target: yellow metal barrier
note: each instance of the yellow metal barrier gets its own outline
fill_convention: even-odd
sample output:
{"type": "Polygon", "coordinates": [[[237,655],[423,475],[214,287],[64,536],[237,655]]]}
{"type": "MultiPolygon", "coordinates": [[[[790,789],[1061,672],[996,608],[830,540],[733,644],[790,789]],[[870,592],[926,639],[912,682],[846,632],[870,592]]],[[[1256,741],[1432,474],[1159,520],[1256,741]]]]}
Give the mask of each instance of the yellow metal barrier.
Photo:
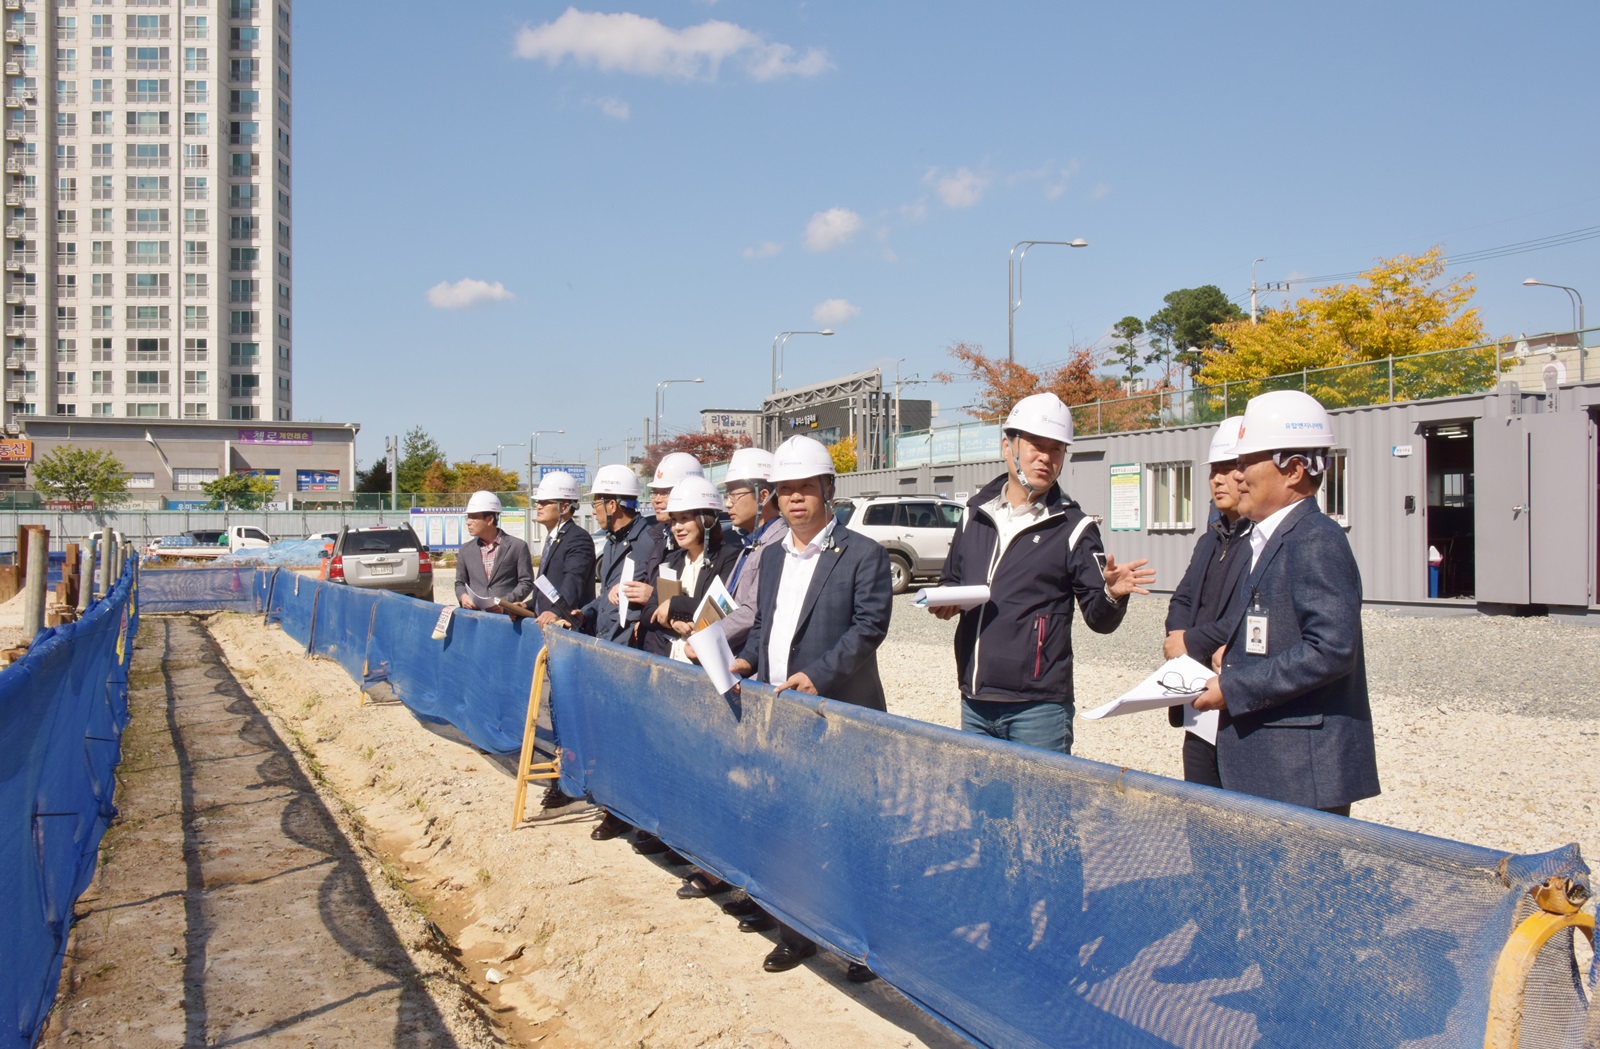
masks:
{"type": "Polygon", "coordinates": [[[1484,1049],[1518,1049],[1522,1023],[1527,979],[1540,952],[1551,939],[1567,928],[1577,928],[1588,937],[1592,947],[1595,941],[1595,916],[1581,909],[1588,895],[1583,887],[1564,878],[1552,878],[1531,893],[1540,909],[1519,924],[1510,937],[1498,961],[1493,979],[1484,1049]]]}

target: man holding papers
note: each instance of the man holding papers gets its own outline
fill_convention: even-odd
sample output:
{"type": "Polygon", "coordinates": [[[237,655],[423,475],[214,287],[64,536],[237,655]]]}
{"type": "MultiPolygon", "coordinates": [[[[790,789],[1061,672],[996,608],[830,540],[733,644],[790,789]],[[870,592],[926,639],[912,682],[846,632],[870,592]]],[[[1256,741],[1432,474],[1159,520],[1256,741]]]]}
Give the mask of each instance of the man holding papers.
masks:
{"type": "MultiPolygon", "coordinates": [[[[1240,416],[1224,419],[1212,440],[1208,454],[1209,482],[1218,515],[1196,542],[1189,567],[1171,598],[1165,626],[1167,632],[1162,655],[1169,660],[1185,653],[1205,669],[1211,666],[1213,656],[1227,641],[1230,605],[1237,601],[1238,585],[1250,558],[1244,537],[1253,524],[1238,513],[1239,487],[1234,477],[1240,416]]],[[[1192,712],[1186,720],[1184,705],[1169,707],[1169,720],[1173,727],[1186,727],[1182,752],[1185,781],[1221,788],[1214,741],[1216,713],[1207,714],[1197,723],[1192,712]]]]}
{"type": "Polygon", "coordinates": [[[637,513],[642,486],[632,468],[620,464],[600,467],[591,490],[591,500],[596,522],[606,533],[600,556],[600,579],[598,595],[577,612],[582,629],[602,640],[627,645],[640,615],[640,604],[624,607],[620,584],[639,580],[655,549],[655,542],[648,529],[653,520],[637,513]]]}
{"type": "Polygon", "coordinates": [[[1251,563],[1219,673],[1193,702],[1194,709],[1223,711],[1216,740],[1219,775],[1226,789],[1348,816],[1351,803],[1380,793],[1360,621],[1362,590],[1357,566],[1343,529],[1319,510],[1315,499],[1334,440],[1330,416],[1315,399],[1299,391],[1272,391],[1250,400],[1239,433],[1237,469],[1241,513],[1255,524],[1249,536],[1251,563]]]}
{"type": "Polygon", "coordinates": [[[1119,565],[1103,548],[1096,524],[1057,484],[1073,434],[1070,412],[1055,394],[1043,393],[1024,398],[1014,406],[1003,427],[1002,452],[1008,470],[973,497],[953,542],[941,576],[942,587],[988,586],[989,601],[963,611],[955,604],[928,607],[943,620],[960,615],[955,641],[964,730],[1066,753],[1071,749],[1073,708],[1071,623],[1075,601],[1091,630],[1109,634],[1123,621],[1129,593],[1147,593],[1156,576],[1144,560],[1119,565]]]}
{"type": "Polygon", "coordinates": [[[593,600],[595,592],[595,552],[592,538],[572,519],[581,496],[577,481],[566,471],[553,471],[540,480],[535,495],[537,521],[546,529],[547,534],[535,580],[537,623],[543,627],[560,619],[572,619],[576,610],[593,600]]]}

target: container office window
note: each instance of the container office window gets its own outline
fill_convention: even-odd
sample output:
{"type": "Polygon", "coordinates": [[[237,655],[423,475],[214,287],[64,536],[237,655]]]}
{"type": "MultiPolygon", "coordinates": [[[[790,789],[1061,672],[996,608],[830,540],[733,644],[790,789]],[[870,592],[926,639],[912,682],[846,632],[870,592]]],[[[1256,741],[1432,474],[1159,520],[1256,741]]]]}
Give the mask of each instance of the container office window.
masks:
{"type": "Polygon", "coordinates": [[[1148,509],[1149,530],[1193,530],[1193,463],[1185,461],[1180,462],[1148,464],[1147,468],[1149,480],[1150,503],[1148,509]]]}
{"type": "Polygon", "coordinates": [[[1347,453],[1342,450],[1333,450],[1327,454],[1327,469],[1316,497],[1319,508],[1343,527],[1348,528],[1350,524],[1348,504],[1347,453]]]}

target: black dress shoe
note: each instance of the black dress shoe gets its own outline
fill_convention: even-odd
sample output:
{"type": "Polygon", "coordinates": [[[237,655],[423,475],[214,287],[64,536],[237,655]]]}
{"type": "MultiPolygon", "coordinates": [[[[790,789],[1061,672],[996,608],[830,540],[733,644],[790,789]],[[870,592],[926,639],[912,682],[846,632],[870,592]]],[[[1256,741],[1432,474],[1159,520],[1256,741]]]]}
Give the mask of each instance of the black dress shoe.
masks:
{"type": "Polygon", "coordinates": [[[878,975],[867,966],[862,964],[852,962],[847,965],[846,977],[848,981],[856,983],[865,983],[878,979],[878,975]]]}
{"type": "Polygon", "coordinates": [[[545,792],[540,804],[542,809],[548,810],[561,807],[573,803],[576,799],[564,794],[557,785],[552,784],[545,792]]]}
{"type": "Polygon", "coordinates": [[[804,960],[816,954],[817,948],[815,944],[808,942],[800,946],[792,946],[781,941],[765,958],[763,965],[765,971],[774,973],[787,971],[796,967],[804,960]]]}
{"type": "Polygon", "coordinates": [[[757,914],[761,912],[759,905],[752,899],[745,895],[741,894],[721,903],[721,907],[724,913],[741,918],[747,915],[757,914]]]}
{"type": "Polygon", "coordinates": [[[613,839],[629,829],[629,825],[612,814],[607,812],[602,820],[591,832],[591,840],[602,841],[613,839]]]}
{"type": "Polygon", "coordinates": [[[669,847],[663,852],[659,854],[659,858],[663,863],[673,866],[686,866],[690,865],[690,861],[679,853],[669,847]]]}
{"type": "Polygon", "coordinates": [[[632,847],[635,852],[644,855],[656,855],[668,851],[668,846],[653,834],[641,831],[637,835],[632,847]]]}
{"type": "Polygon", "coordinates": [[[733,886],[704,872],[698,872],[684,880],[683,885],[675,892],[679,899],[695,899],[706,898],[724,894],[732,890],[733,886]]]}
{"type": "Polygon", "coordinates": [[[776,921],[764,913],[757,913],[739,918],[738,931],[745,933],[763,933],[776,928],[776,921]]]}

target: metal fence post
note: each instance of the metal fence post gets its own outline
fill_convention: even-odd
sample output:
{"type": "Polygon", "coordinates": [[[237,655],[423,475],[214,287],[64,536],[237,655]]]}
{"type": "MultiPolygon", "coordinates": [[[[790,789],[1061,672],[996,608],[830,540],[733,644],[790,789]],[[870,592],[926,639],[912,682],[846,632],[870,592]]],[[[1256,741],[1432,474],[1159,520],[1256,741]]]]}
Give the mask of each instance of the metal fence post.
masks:
{"type": "Polygon", "coordinates": [[[30,641],[44,629],[46,595],[49,567],[49,534],[41,530],[30,537],[27,553],[23,623],[24,634],[30,641]]]}
{"type": "Polygon", "coordinates": [[[104,597],[109,591],[111,575],[113,551],[113,529],[109,526],[105,526],[102,530],[100,538],[100,574],[95,590],[96,598],[104,597]]]}
{"type": "Polygon", "coordinates": [[[1302,392],[1308,392],[1308,373],[1307,368],[1303,367],[1302,370],[1302,392]]]}
{"type": "Polygon", "coordinates": [[[1394,403],[1394,359],[1392,354],[1387,357],[1388,383],[1388,403],[1394,403]]]}

